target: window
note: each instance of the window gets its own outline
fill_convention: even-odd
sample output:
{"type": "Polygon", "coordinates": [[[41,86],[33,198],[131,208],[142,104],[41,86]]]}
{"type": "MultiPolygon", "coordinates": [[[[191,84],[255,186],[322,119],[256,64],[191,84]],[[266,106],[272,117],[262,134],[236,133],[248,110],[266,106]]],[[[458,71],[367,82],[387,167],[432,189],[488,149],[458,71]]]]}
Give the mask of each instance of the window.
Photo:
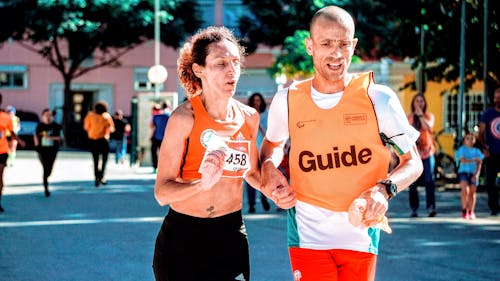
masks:
{"type": "Polygon", "coordinates": [[[223,2],[223,21],[224,25],[234,32],[236,36],[241,36],[239,30],[239,19],[245,14],[249,13],[248,9],[241,2],[241,0],[227,0],[223,2]]]}
{"type": "Polygon", "coordinates": [[[28,84],[27,81],[27,66],[23,65],[0,65],[0,89],[26,89],[28,84]]]}
{"type": "Polygon", "coordinates": [[[205,28],[207,27],[215,24],[215,1],[199,0],[198,3],[200,8],[202,12],[203,22],[202,27],[205,28]]]}
{"type": "MultiPolygon", "coordinates": [[[[464,126],[466,130],[470,131],[474,131],[475,127],[478,126],[480,116],[483,110],[483,99],[482,92],[476,91],[471,91],[465,95],[464,100],[464,107],[465,121],[464,126]]],[[[446,93],[445,96],[443,123],[444,122],[443,126],[447,129],[449,128],[450,132],[455,132],[458,125],[458,121],[460,117],[458,110],[458,94],[446,93]]]]}
{"type": "MultiPolygon", "coordinates": [[[[155,84],[149,81],[147,75],[149,68],[147,67],[138,67],[134,68],[134,91],[154,91],[155,89],[155,84]]],[[[161,83],[159,86],[160,91],[164,91],[164,83],[161,83]]]]}
{"type": "Polygon", "coordinates": [[[239,19],[244,15],[251,15],[251,14],[247,7],[243,4],[241,0],[226,0],[222,1],[222,6],[216,5],[216,1],[210,0],[198,0],[198,3],[203,15],[203,27],[207,27],[211,25],[217,25],[221,24],[234,32],[237,37],[240,37],[239,30],[239,19]],[[222,19],[215,17],[222,16],[222,19]],[[222,9],[222,11],[218,10],[215,9],[222,9]]]}

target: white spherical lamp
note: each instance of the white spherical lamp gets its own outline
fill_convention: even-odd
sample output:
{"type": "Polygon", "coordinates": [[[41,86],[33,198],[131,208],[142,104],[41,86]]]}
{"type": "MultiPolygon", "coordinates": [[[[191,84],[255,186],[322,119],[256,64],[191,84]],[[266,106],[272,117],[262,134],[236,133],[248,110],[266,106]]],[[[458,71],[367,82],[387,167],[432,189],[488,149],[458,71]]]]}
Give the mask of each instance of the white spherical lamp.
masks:
{"type": "Polygon", "coordinates": [[[167,80],[168,74],[167,69],[163,66],[159,64],[152,66],[148,71],[147,75],[150,82],[156,84],[163,83],[167,80]]]}

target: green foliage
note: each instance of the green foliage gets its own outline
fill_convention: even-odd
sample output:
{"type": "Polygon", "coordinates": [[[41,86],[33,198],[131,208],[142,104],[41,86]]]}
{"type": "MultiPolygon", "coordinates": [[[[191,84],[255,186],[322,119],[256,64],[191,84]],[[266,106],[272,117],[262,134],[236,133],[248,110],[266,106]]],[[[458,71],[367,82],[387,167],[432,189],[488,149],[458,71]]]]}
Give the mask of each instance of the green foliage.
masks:
{"type": "MultiPolygon", "coordinates": [[[[415,67],[422,62],[425,66],[427,79],[437,81],[457,81],[459,77],[460,32],[461,24],[461,1],[453,0],[381,0],[377,1],[367,0],[313,0],[297,0],[293,1],[279,0],[265,0],[261,1],[243,0],[244,4],[252,11],[254,17],[243,17],[240,22],[241,31],[249,45],[265,44],[271,46],[283,45],[284,52],[295,59],[294,50],[285,50],[285,37],[294,36],[295,30],[308,30],[310,20],[315,11],[326,5],[335,5],[345,8],[356,20],[356,37],[359,39],[356,52],[362,60],[372,60],[387,57],[394,59],[412,59],[415,67]],[[420,49],[421,33],[423,29],[424,35],[424,46],[422,54],[420,49]]],[[[483,28],[484,24],[483,5],[484,1],[466,0],[466,52],[465,71],[467,78],[466,85],[469,89],[474,81],[483,79],[483,28]]],[[[500,7],[495,0],[489,0],[488,15],[488,78],[493,88],[500,83],[500,7]]],[[[308,61],[309,57],[303,54],[303,59],[308,61]]],[[[283,67],[283,61],[278,61],[283,67]]],[[[288,67],[285,72],[291,71],[288,67]]],[[[301,52],[300,47],[297,52],[301,52]]]]}
{"type": "MultiPolygon", "coordinates": [[[[103,66],[116,66],[120,64],[119,59],[126,53],[141,44],[154,38],[154,25],[155,19],[154,0],[11,0],[0,2],[0,43],[10,39],[17,41],[26,48],[39,54],[61,73],[64,83],[63,127],[66,133],[69,125],[71,97],[70,86],[72,80],[88,72],[103,66]],[[91,57],[94,63],[90,66],[82,67],[82,63],[91,57]]],[[[198,29],[202,23],[196,0],[160,0],[161,40],[164,44],[175,48],[181,45],[185,37],[198,29]]]]}
{"type": "Polygon", "coordinates": [[[284,74],[290,78],[307,77],[314,73],[313,65],[311,57],[307,53],[304,40],[309,37],[309,31],[303,30],[297,30],[294,35],[286,38],[283,45],[283,54],[279,56],[274,64],[269,70],[270,74],[274,77],[284,74]]]}
{"type": "MultiPolygon", "coordinates": [[[[97,66],[117,64],[119,58],[125,50],[129,50],[154,37],[154,0],[40,0],[36,1],[24,0],[16,0],[0,6],[0,25],[4,27],[0,32],[0,43],[10,38],[17,41],[31,43],[31,48],[45,58],[66,77],[73,78],[88,71],[88,69],[80,69],[81,62],[91,57],[98,49],[103,56],[94,57],[97,66]],[[60,48],[60,42],[66,42],[70,52],[63,53],[64,49],[60,48]]],[[[200,13],[196,8],[196,0],[175,1],[171,0],[161,0],[160,4],[162,24],[161,29],[163,43],[169,46],[178,47],[183,41],[185,37],[196,30],[201,26],[200,13]]]]}

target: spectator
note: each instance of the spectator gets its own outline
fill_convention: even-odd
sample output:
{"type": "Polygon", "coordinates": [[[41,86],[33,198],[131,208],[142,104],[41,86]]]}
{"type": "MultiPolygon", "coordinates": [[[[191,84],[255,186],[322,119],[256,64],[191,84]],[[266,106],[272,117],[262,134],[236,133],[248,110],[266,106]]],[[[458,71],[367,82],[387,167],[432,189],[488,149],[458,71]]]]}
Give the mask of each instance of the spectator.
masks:
{"type": "Polygon", "coordinates": [[[480,119],[480,124],[478,136],[478,139],[483,148],[486,177],[486,185],[488,196],[488,204],[491,211],[491,215],[496,216],[500,210],[499,201],[499,193],[497,185],[497,176],[500,171],[500,87],[495,90],[493,100],[494,106],[484,111],[480,119]]]}
{"type": "Polygon", "coordinates": [[[127,120],[123,116],[123,110],[117,110],[113,116],[113,122],[115,127],[115,131],[111,133],[111,139],[110,143],[112,147],[115,147],[115,163],[118,164],[118,163],[123,164],[127,153],[127,135],[131,132],[131,127],[127,120]]]}
{"type": "Polygon", "coordinates": [[[434,169],[435,162],[434,160],[435,146],[433,138],[434,115],[430,112],[427,111],[427,103],[425,97],[421,92],[414,95],[411,104],[411,111],[408,115],[408,119],[414,128],[420,132],[420,136],[417,141],[417,146],[424,169],[422,174],[417,181],[410,185],[409,192],[409,201],[411,209],[411,217],[417,217],[418,215],[419,201],[418,186],[422,181],[425,186],[426,200],[426,206],[429,217],[437,216],[435,194],[434,169]]]}
{"type": "Polygon", "coordinates": [[[458,165],[458,177],[461,190],[462,218],[473,220],[476,218],[475,212],[476,198],[476,193],[480,170],[481,170],[482,160],[484,156],[479,148],[474,147],[476,140],[475,134],[469,132],[465,135],[462,146],[459,147],[455,153],[455,158],[458,165]]]}
{"type": "MultiPolygon", "coordinates": [[[[258,93],[253,93],[250,97],[248,101],[248,105],[254,108],[259,112],[260,116],[259,128],[257,138],[257,148],[260,149],[260,146],[265,135],[265,132],[267,128],[267,107],[266,102],[262,94],[258,93]]],[[[248,213],[255,213],[256,192],[260,194],[260,200],[263,208],[266,212],[270,209],[270,205],[265,195],[259,192],[245,181],[244,182],[247,193],[247,197],[249,208],[248,213]]]]}
{"type": "Polygon", "coordinates": [[[167,108],[163,108],[156,104],[153,109],[153,113],[152,118],[150,123],[150,127],[152,131],[151,139],[151,155],[152,159],[153,171],[155,173],[157,172],[158,164],[158,154],[164,137],[165,131],[169,118],[169,114],[164,110],[167,108]]]}

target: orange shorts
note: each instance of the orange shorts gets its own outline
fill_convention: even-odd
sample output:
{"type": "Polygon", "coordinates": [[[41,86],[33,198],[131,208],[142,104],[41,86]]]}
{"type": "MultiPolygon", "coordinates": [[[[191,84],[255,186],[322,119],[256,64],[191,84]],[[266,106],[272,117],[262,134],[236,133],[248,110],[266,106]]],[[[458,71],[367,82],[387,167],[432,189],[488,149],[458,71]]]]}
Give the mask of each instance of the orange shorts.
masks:
{"type": "Polygon", "coordinates": [[[371,253],[361,252],[349,250],[336,249],[330,250],[318,250],[290,247],[289,252],[294,281],[350,281],[354,280],[359,281],[371,281],[375,280],[376,262],[377,256],[371,253]]]}

